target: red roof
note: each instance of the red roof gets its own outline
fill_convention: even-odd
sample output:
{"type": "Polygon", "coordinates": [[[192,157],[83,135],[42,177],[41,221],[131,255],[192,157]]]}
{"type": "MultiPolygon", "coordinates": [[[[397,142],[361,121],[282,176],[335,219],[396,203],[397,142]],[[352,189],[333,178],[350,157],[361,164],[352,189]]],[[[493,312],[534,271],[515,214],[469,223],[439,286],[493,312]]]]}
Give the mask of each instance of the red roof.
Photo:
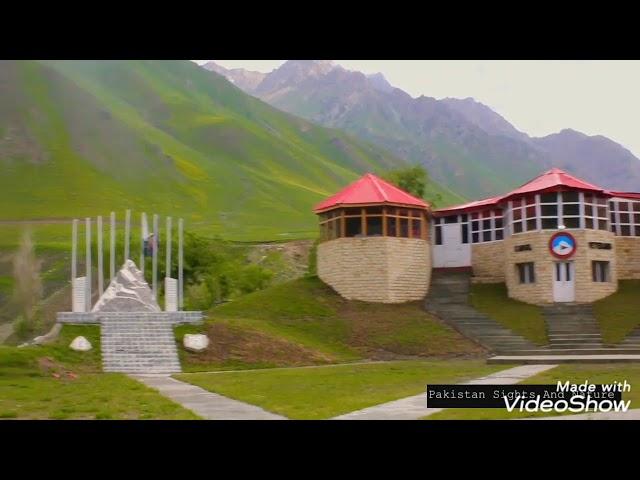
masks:
{"type": "Polygon", "coordinates": [[[429,204],[419,198],[415,197],[393,185],[370,173],[367,173],[358,180],[351,184],[341,191],[319,203],[314,209],[316,213],[336,207],[350,205],[377,204],[395,204],[412,206],[422,208],[429,208],[429,204]]]}
{"type": "MultiPolygon", "coordinates": [[[[498,205],[500,203],[507,200],[512,197],[537,192],[553,190],[560,187],[598,192],[608,195],[612,195],[616,192],[608,192],[597,186],[577,178],[558,168],[552,168],[518,188],[504,195],[468,203],[460,205],[436,210],[433,214],[440,215],[451,213],[457,213],[469,211],[482,207],[498,205]]],[[[624,196],[631,198],[640,198],[640,194],[625,193],[624,196]]]]}
{"type": "Polygon", "coordinates": [[[485,199],[445,208],[434,211],[434,215],[440,216],[444,213],[448,214],[452,214],[456,212],[466,212],[484,207],[497,205],[501,201],[502,197],[500,196],[485,199]]]}
{"type": "Polygon", "coordinates": [[[552,168],[503,197],[503,200],[516,195],[542,191],[552,189],[556,187],[564,187],[601,192],[605,191],[599,187],[579,179],[557,168],[552,168]]]}
{"type": "Polygon", "coordinates": [[[626,198],[631,199],[640,199],[640,193],[632,192],[624,192],[612,191],[608,191],[606,192],[614,197],[626,198]]]}

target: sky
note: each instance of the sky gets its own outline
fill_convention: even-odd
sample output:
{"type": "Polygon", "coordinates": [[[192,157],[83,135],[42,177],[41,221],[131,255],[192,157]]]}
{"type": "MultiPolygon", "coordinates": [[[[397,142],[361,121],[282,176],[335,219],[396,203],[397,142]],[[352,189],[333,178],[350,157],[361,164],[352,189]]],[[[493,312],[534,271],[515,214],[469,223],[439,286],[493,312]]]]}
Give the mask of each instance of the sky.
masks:
{"type": "MultiPolygon", "coordinates": [[[[487,105],[506,119],[519,130],[536,137],[558,132],[565,128],[571,128],[589,135],[604,135],[626,147],[640,158],[640,61],[505,61],[499,61],[339,60],[334,62],[347,69],[360,71],[366,74],[381,72],[393,86],[400,88],[415,97],[423,95],[439,99],[448,97],[461,98],[471,97],[487,105]]],[[[282,64],[284,60],[215,60],[225,68],[244,68],[268,73],[282,64]]]]}

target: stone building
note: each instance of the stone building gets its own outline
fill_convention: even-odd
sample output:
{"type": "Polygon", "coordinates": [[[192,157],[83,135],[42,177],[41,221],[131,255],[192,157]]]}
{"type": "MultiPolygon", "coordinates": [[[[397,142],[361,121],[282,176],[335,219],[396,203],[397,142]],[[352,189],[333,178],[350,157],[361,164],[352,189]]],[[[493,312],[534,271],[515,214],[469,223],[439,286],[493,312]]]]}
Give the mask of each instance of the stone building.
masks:
{"type": "Polygon", "coordinates": [[[618,279],[640,279],[640,193],[609,191],[579,179],[555,167],[511,192],[500,196],[434,211],[432,225],[434,268],[470,268],[475,282],[505,282],[510,297],[530,303],[545,304],[560,302],[590,303],[617,291],[618,279]]]}
{"type": "Polygon", "coordinates": [[[320,219],[321,242],[318,248],[318,276],[347,299],[391,303],[422,299],[427,294],[432,269],[460,269],[470,271],[474,282],[505,283],[510,297],[534,304],[565,302],[589,303],[617,291],[619,279],[640,279],[640,193],[609,191],[554,168],[533,179],[515,190],[499,196],[433,211],[427,203],[369,173],[314,208],[320,219]]]}
{"type": "Polygon", "coordinates": [[[319,277],[347,299],[375,302],[392,303],[423,299],[427,292],[431,273],[431,250],[429,246],[429,204],[420,199],[414,197],[372,174],[367,174],[340,192],[317,205],[314,211],[320,217],[320,241],[317,254],[317,269],[319,277]]]}

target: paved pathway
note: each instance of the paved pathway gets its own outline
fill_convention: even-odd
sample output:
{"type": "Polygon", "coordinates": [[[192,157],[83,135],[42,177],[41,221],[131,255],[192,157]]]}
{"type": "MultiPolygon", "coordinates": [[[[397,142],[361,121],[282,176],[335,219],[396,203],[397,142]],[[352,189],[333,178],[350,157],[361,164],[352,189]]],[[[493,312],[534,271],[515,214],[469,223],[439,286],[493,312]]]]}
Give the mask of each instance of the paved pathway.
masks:
{"type": "Polygon", "coordinates": [[[488,358],[487,364],[511,364],[516,363],[540,365],[545,364],[574,363],[583,364],[592,363],[629,363],[640,362],[640,355],[628,354],[613,354],[591,355],[551,355],[501,355],[488,358]]]}
{"type": "MultiPolygon", "coordinates": [[[[425,392],[417,395],[378,405],[335,417],[336,420],[414,420],[442,411],[442,408],[427,408],[427,401],[425,392]]],[[[532,376],[555,367],[557,365],[524,365],[505,370],[465,382],[463,384],[477,385],[486,384],[509,385],[518,383],[532,376]]]]}
{"type": "Polygon", "coordinates": [[[168,375],[145,375],[137,374],[130,376],[148,386],[157,390],[163,395],[195,413],[204,419],[215,420],[282,420],[287,418],[269,412],[259,407],[225,397],[173,378],[168,375]]]}

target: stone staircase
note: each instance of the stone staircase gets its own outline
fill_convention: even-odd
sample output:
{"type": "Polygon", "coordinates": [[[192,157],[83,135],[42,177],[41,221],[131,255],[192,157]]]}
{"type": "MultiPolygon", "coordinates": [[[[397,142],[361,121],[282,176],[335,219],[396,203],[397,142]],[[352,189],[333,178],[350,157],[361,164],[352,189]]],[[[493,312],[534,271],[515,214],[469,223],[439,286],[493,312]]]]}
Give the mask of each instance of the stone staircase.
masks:
{"type": "Polygon", "coordinates": [[[507,328],[488,316],[474,309],[469,303],[470,281],[471,273],[462,271],[433,270],[430,289],[425,301],[425,309],[442,319],[462,334],[472,339],[493,352],[502,355],[517,355],[543,352],[548,349],[539,347],[523,337],[507,328]]]}
{"type": "Polygon", "coordinates": [[[172,323],[167,319],[166,315],[149,313],[107,314],[100,316],[103,371],[108,372],[168,374],[181,371],[172,323]]]}
{"type": "Polygon", "coordinates": [[[633,332],[619,344],[613,345],[605,345],[602,340],[600,327],[594,314],[592,305],[587,304],[563,303],[542,307],[543,315],[546,321],[551,354],[556,355],[591,355],[628,354],[635,355],[640,354],[640,330],[633,332]]]}

